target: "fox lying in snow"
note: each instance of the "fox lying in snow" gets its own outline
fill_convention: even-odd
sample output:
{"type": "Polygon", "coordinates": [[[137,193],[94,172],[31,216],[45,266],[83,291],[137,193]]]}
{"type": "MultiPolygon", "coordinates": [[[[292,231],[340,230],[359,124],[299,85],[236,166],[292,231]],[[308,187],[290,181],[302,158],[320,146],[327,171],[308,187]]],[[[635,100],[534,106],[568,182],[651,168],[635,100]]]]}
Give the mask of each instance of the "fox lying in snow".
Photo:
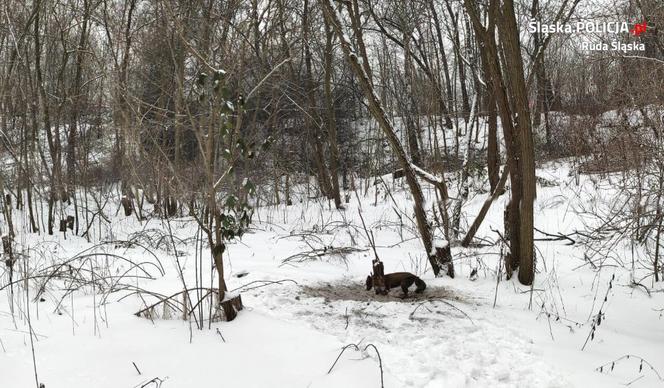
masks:
{"type": "Polygon", "coordinates": [[[366,280],[366,289],[367,291],[375,288],[376,295],[377,294],[387,295],[390,289],[400,286],[404,294],[403,296],[406,297],[408,293],[408,289],[414,282],[416,285],[415,293],[422,293],[426,288],[426,283],[414,274],[406,272],[397,272],[384,275],[369,275],[366,280]]]}

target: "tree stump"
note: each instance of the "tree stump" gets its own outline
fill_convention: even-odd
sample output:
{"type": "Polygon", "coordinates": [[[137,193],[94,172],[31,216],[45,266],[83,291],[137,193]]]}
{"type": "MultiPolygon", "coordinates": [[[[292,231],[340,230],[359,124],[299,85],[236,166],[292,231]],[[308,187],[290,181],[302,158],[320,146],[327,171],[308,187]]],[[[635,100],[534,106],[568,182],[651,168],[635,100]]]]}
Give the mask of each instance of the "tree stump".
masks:
{"type": "Polygon", "coordinates": [[[435,251],[436,261],[442,265],[440,266],[447,266],[446,270],[447,274],[450,278],[454,278],[455,276],[453,261],[452,262],[451,248],[449,244],[445,245],[447,246],[441,247],[435,247],[435,251]]]}
{"type": "Polygon", "coordinates": [[[511,235],[510,219],[509,202],[504,209],[503,219],[504,221],[504,236],[503,236],[506,241],[510,241],[511,235]]]}
{"type": "Polygon", "coordinates": [[[372,283],[375,290],[376,294],[387,295],[389,290],[385,287],[384,270],[384,265],[377,256],[372,262],[373,269],[372,278],[372,283]]]}
{"type": "Polygon", "coordinates": [[[163,204],[165,213],[168,217],[172,217],[176,215],[178,207],[178,204],[176,199],[170,196],[167,196],[163,204]]]}
{"type": "Polygon", "coordinates": [[[124,214],[128,217],[132,215],[133,209],[133,205],[131,200],[127,195],[123,196],[121,200],[121,204],[124,210],[124,214]]]}
{"type": "Polygon", "coordinates": [[[243,309],[241,295],[230,296],[227,295],[226,299],[220,303],[219,310],[219,318],[220,320],[229,322],[235,319],[237,315],[237,313],[243,309]]]}
{"type": "Polygon", "coordinates": [[[2,239],[3,253],[8,254],[6,255],[10,256],[13,254],[12,251],[12,247],[11,242],[12,244],[11,238],[8,236],[3,236],[2,239]]]}
{"type": "Polygon", "coordinates": [[[399,179],[404,177],[405,176],[405,172],[403,168],[401,168],[394,171],[393,171],[392,175],[393,179],[399,179]]]}

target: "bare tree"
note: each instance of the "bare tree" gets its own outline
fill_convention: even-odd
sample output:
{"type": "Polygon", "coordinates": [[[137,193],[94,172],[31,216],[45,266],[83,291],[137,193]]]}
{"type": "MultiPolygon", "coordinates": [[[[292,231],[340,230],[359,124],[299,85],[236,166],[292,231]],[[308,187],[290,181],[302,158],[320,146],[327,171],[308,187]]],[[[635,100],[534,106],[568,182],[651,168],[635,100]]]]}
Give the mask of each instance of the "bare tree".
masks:
{"type": "MultiPolygon", "coordinates": [[[[352,68],[368,101],[369,109],[386,136],[403,170],[414,201],[414,208],[416,221],[424,247],[435,275],[438,276],[446,266],[448,275],[453,276],[453,266],[449,252],[449,246],[435,246],[431,230],[424,207],[424,197],[411,160],[400,143],[392,124],[388,119],[375,92],[370,78],[366,71],[369,61],[367,55],[362,55],[362,65],[360,59],[347,40],[339,17],[332,3],[328,0],[319,0],[327,21],[334,30],[339,40],[346,59],[352,68]]],[[[363,40],[361,30],[353,22],[353,32],[358,42],[363,40]]],[[[353,13],[352,7],[348,7],[348,12],[353,13]]]]}

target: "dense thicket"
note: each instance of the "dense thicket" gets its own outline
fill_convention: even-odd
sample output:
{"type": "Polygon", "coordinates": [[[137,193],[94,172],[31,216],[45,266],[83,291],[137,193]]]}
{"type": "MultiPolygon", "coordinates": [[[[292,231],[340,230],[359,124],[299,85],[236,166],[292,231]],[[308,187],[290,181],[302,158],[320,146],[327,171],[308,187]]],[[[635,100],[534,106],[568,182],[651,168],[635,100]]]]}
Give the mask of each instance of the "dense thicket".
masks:
{"type": "MultiPolygon", "coordinates": [[[[552,157],[577,156],[585,169],[641,167],[636,173],[661,186],[662,109],[664,94],[664,9],[657,0],[617,1],[611,7],[582,4],[576,0],[465,1],[451,0],[222,0],[183,1],[171,0],[5,0],[0,23],[0,117],[2,168],[0,187],[16,207],[28,210],[32,233],[54,233],[64,215],[74,216],[74,233],[85,235],[95,214],[84,204],[118,194],[128,217],[193,215],[207,233],[212,255],[222,255],[224,241],[241,233],[251,217],[251,204],[291,203],[293,186],[306,187],[309,196],[326,196],[341,210],[361,180],[398,170],[404,174],[415,203],[415,222],[435,273],[453,274],[449,245],[438,240],[470,242],[477,226],[462,218],[461,205],[468,199],[470,179],[486,179],[492,194],[501,194],[509,175],[510,205],[506,212],[506,237],[511,249],[507,273],[518,270],[521,283],[530,284],[533,279],[533,209],[536,161],[552,157]],[[579,21],[646,21],[649,27],[644,34],[546,34],[528,32],[528,22],[562,23],[579,21]],[[579,45],[584,38],[609,43],[614,40],[644,44],[644,51],[585,51],[579,45]],[[437,204],[424,204],[420,185],[434,185],[437,204]],[[609,110],[618,114],[601,134],[595,130],[609,110]],[[643,141],[632,120],[636,112],[642,119],[639,129],[656,141],[643,141]],[[154,204],[154,214],[146,214],[144,203],[154,204]],[[633,162],[635,153],[653,163],[633,162]]],[[[657,258],[662,217],[659,191],[637,179],[624,183],[651,210],[639,210],[639,238],[656,240],[657,258]]]]}

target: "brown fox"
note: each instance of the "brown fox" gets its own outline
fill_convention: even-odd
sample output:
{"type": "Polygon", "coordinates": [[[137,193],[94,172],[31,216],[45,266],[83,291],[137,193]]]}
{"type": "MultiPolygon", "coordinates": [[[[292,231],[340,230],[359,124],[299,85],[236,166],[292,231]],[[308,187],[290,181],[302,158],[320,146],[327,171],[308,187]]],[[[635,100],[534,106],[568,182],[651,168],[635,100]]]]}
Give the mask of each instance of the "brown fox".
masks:
{"type": "Polygon", "coordinates": [[[405,298],[408,294],[408,289],[414,282],[416,285],[415,293],[422,293],[426,288],[426,283],[414,274],[406,272],[397,272],[384,275],[369,275],[366,280],[366,289],[367,291],[375,288],[376,294],[386,295],[390,289],[400,286],[403,292],[405,298]]]}

